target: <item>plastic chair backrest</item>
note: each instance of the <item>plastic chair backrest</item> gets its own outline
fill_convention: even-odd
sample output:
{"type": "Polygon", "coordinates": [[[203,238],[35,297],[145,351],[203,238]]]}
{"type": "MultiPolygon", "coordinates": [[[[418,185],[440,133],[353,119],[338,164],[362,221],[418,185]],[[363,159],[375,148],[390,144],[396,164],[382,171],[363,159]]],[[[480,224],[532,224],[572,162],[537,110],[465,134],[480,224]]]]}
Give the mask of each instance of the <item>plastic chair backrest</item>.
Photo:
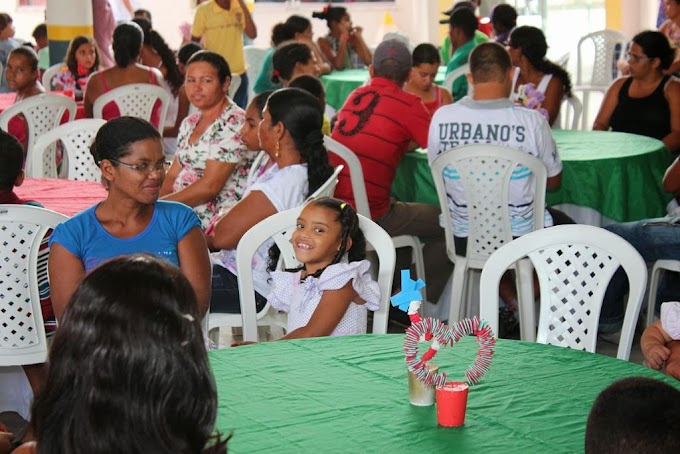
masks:
{"type": "MultiPolygon", "coordinates": [[[[259,247],[270,238],[283,231],[291,231],[297,222],[297,218],[302,208],[298,207],[271,216],[258,223],[245,233],[238,244],[236,260],[241,309],[243,332],[243,339],[247,341],[257,341],[257,315],[254,295],[252,261],[253,256],[259,247]]],[[[373,333],[378,334],[386,333],[389,308],[389,297],[391,293],[392,280],[395,266],[396,255],[391,238],[382,228],[366,217],[359,215],[359,223],[367,242],[373,245],[377,252],[380,263],[378,274],[378,281],[381,292],[380,309],[373,314],[373,333]]]]}
{"type": "Polygon", "coordinates": [[[350,176],[351,184],[355,203],[355,207],[358,213],[362,215],[370,218],[370,209],[367,196],[362,166],[357,155],[344,145],[328,136],[324,136],[324,145],[328,151],[333,153],[340,157],[347,164],[350,176]]]}
{"type": "Polygon", "coordinates": [[[244,46],[244,55],[247,66],[247,71],[246,71],[249,82],[248,99],[250,100],[253,98],[254,94],[253,88],[258,75],[263,65],[265,57],[268,51],[268,48],[263,48],[251,45],[247,46],[244,46]]]}
{"type": "MultiPolygon", "coordinates": [[[[33,177],[31,159],[31,152],[39,136],[57,127],[61,122],[65,111],[68,111],[68,123],[74,119],[77,107],[76,103],[73,99],[57,94],[46,93],[30,97],[11,106],[4,110],[0,115],[0,129],[8,131],[9,121],[14,117],[21,114],[25,118],[28,128],[26,176],[33,177]]],[[[56,168],[52,170],[56,173],[56,168]]]]}
{"type": "Polygon", "coordinates": [[[124,85],[113,89],[103,94],[94,101],[93,108],[93,118],[103,119],[103,110],[106,105],[112,102],[116,104],[120,112],[120,116],[132,116],[142,118],[148,121],[151,121],[155,103],[159,99],[161,102],[161,107],[158,128],[162,133],[165,123],[169,102],[169,95],[167,91],[161,87],[156,85],[145,83],[138,83],[124,85]]]}
{"type": "MultiPolygon", "coordinates": [[[[454,81],[460,77],[464,77],[471,71],[468,63],[450,72],[446,77],[442,85],[442,87],[446,88],[449,92],[453,93],[452,88],[454,81]]],[[[468,83],[468,95],[472,95],[473,86],[471,83],[468,83]]]]}
{"type": "Polygon", "coordinates": [[[579,41],[577,47],[577,63],[576,86],[581,85],[603,87],[608,87],[617,76],[619,72],[616,63],[626,50],[627,39],[622,33],[614,30],[601,30],[584,35],[579,41]],[[588,74],[585,73],[585,66],[589,67],[592,60],[592,72],[588,74]]]}
{"type": "Polygon", "coordinates": [[[52,145],[57,141],[61,141],[65,152],[62,166],[66,167],[64,177],[72,180],[101,182],[101,172],[90,152],[90,146],[98,130],[107,121],[100,119],[80,119],[61,125],[41,136],[37,141],[29,158],[32,162],[33,176],[40,178],[57,178],[55,149],[52,145]]]}
{"type": "Polygon", "coordinates": [[[566,69],[569,61],[570,56],[570,52],[567,52],[555,61],[555,63],[565,69],[566,69]]]}
{"type": "Polygon", "coordinates": [[[53,80],[59,72],[64,65],[62,62],[57,64],[53,65],[46,69],[43,74],[41,81],[46,90],[54,90],[54,85],[53,80]]]}
{"type": "Polygon", "coordinates": [[[542,161],[526,152],[498,145],[480,144],[463,146],[444,152],[432,162],[431,167],[443,217],[446,238],[447,252],[452,261],[455,261],[455,254],[453,221],[450,215],[449,198],[445,184],[446,180],[458,177],[464,191],[468,209],[469,231],[467,245],[467,267],[481,269],[490,255],[496,250],[513,239],[509,209],[510,181],[518,172],[524,173],[527,168],[531,171],[535,185],[533,225],[536,230],[544,227],[545,197],[547,170],[542,161]]]}
{"type": "MultiPolygon", "coordinates": [[[[529,257],[539,279],[541,302],[536,342],[595,352],[601,305],[608,285],[615,271],[621,266],[628,276],[630,288],[622,331],[616,358],[628,360],[640,309],[646,286],[647,272],[646,264],[638,252],[627,242],[617,235],[601,228],[587,225],[561,225],[532,232],[512,241],[498,250],[488,259],[481,276],[480,315],[497,333],[498,323],[498,288],[501,277],[507,268],[524,257],[529,257]]],[[[530,307],[521,307],[520,311],[534,311],[533,302],[530,307]]]]}
{"type": "Polygon", "coordinates": [[[583,104],[576,96],[572,95],[571,97],[564,97],[562,101],[559,114],[556,123],[555,129],[564,129],[579,130],[579,124],[583,110],[583,104]]]}
{"type": "Polygon", "coordinates": [[[228,96],[233,99],[241,84],[241,79],[240,75],[236,74],[232,74],[231,76],[231,80],[230,85],[228,91],[228,96]]]}
{"type": "Polygon", "coordinates": [[[0,366],[10,366],[43,363],[47,356],[47,347],[40,302],[40,287],[48,286],[47,265],[47,255],[49,251],[42,243],[48,230],[65,221],[69,217],[41,208],[23,205],[0,205],[0,254],[3,258],[0,262],[0,353],[0,366]]]}

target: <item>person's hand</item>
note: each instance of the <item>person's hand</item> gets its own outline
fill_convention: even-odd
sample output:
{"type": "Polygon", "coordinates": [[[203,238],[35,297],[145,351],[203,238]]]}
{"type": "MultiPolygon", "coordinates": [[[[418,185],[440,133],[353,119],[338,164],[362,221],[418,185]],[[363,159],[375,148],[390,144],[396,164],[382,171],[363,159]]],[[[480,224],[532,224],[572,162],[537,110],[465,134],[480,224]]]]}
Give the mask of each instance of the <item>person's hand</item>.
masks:
{"type": "Polygon", "coordinates": [[[351,30],[349,36],[349,43],[354,44],[362,39],[362,35],[363,29],[362,27],[356,27],[352,29],[351,30]]]}
{"type": "Polygon", "coordinates": [[[662,367],[664,363],[668,358],[670,354],[670,350],[666,347],[660,344],[658,345],[654,345],[645,350],[643,353],[647,367],[658,370],[662,367]]]}
{"type": "Polygon", "coordinates": [[[15,435],[9,432],[5,430],[8,430],[4,426],[0,428],[0,454],[9,454],[13,449],[13,445],[12,443],[15,435]]]}

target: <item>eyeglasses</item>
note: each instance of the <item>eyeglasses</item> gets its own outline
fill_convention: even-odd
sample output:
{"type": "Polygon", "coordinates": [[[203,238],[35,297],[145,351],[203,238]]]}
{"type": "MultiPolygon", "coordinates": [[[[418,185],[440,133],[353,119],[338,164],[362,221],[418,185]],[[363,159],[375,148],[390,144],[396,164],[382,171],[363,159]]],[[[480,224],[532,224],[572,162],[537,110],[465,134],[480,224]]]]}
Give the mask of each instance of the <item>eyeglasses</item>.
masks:
{"type": "Polygon", "coordinates": [[[646,56],[640,56],[633,54],[630,52],[626,52],[626,58],[628,61],[632,60],[639,63],[640,61],[649,60],[650,60],[650,58],[646,56]]]}
{"type": "Polygon", "coordinates": [[[131,164],[123,162],[113,159],[108,159],[109,161],[127,168],[149,175],[153,171],[164,174],[168,169],[172,163],[169,161],[160,161],[155,164],[146,163],[138,164],[131,164]]]}

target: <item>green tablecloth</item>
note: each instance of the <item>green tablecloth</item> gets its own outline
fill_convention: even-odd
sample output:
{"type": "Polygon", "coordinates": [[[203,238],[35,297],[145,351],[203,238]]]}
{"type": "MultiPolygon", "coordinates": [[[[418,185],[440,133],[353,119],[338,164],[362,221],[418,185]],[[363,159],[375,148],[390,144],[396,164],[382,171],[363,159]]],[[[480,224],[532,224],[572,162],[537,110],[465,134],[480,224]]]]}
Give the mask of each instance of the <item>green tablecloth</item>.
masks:
{"type": "MultiPolygon", "coordinates": [[[[599,355],[557,347],[499,339],[491,371],[470,391],[465,426],[453,429],[437,427],[435,406],[419,408],[409,405],[406,369],[402,349],[404,335],[367,335],[266,343],[210,352],[209,357],[218,387],[218,430],[223,433],[234,432],[228,446],[231,453],[331,453],[390,452],[461,453],[574,453],[583,451],[585,425],[589,410],[597,394],[614,381],[627,376],[645,376],[661,379],[680,388],[679,382],[639,365],[599,355]]],[[[440,350],[435,362],[454,379],[463,379],[463,371],[475,357],[476,345],[472,338],[466,338],[459,346],[440,350]]]]}
{"type": "MultiPolygon", "coordinates": [[[[369,77],[368,69],[347,69],[349,70],[335,71],[321,77],[323,83],[326,91],[326,103],[337,110],[341,108],[347,98],[352,91],[366,82],[369,77]]],[[[443,84],[446,67],[440,67],[436,79],[436,83],[443,84]]]]}
{"type": "MultiPolygon", "coordinates": [[[[547,192],[546,201],[548,205],[570,204],[592,208],[608,218],[622,222],[665,216],[665,207],[672,196],[663,192],[661,182],[665,171],[673,159],[660,140],[626,133],[593,131],[552,130],[563,165],[561,189],[547,192]]],[[[438,204],[436,191],[425,152],[419,151],[406,155],[398,169],[392,189],[393,196],[402,201],[438,204]]]]}

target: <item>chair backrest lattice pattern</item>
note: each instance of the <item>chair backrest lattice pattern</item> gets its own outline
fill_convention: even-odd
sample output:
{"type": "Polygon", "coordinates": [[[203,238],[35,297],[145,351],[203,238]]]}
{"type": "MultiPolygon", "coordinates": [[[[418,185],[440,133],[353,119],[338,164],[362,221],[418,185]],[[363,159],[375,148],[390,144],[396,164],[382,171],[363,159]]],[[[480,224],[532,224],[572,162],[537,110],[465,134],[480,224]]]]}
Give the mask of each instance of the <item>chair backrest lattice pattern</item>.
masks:
{"type": "Polygon", "coordinates": [[[614,30],[602,30],[585,35],[579,40],[577,51],[577,80],[576,85],[586,85],[604,87],[608,87],[617,76],[618,74],[617,62],[626,50],[626,44],[627,40],[623,34],[614,30]],[[586,74],[585,67],[591,67],[592,64],[592,72],[586,74]]]}
{"type": "Polygon", "coordinates": [[[151,121],[156,102],[160,100],[161,104],[160,110],[159,125],[155,125],[162,131],[167,113],[169,102],[169,95],[167,91],[161,87],[156,85],[145,83],[138,83],[125,85],[115,88],[97,98],[94,103],[93,108],[93,114],[94,118],[103,118],[103,110],[106,105],[113,101],[117,106],[121,116],[130,116],[142,118],[148,121],[151,121]]]}
{"type": "Polygon", "coordinates": [[[47,267],[47,249],[44,245],[45,237],[49,229],[53,228],[59,223],[65,221],[67,217],[41,208],[18,205],[0,205],[0,366],[31,364],[44,362],[47,354],[46,342],[40,303],[40,289],[48,284],[47,267]]]}

